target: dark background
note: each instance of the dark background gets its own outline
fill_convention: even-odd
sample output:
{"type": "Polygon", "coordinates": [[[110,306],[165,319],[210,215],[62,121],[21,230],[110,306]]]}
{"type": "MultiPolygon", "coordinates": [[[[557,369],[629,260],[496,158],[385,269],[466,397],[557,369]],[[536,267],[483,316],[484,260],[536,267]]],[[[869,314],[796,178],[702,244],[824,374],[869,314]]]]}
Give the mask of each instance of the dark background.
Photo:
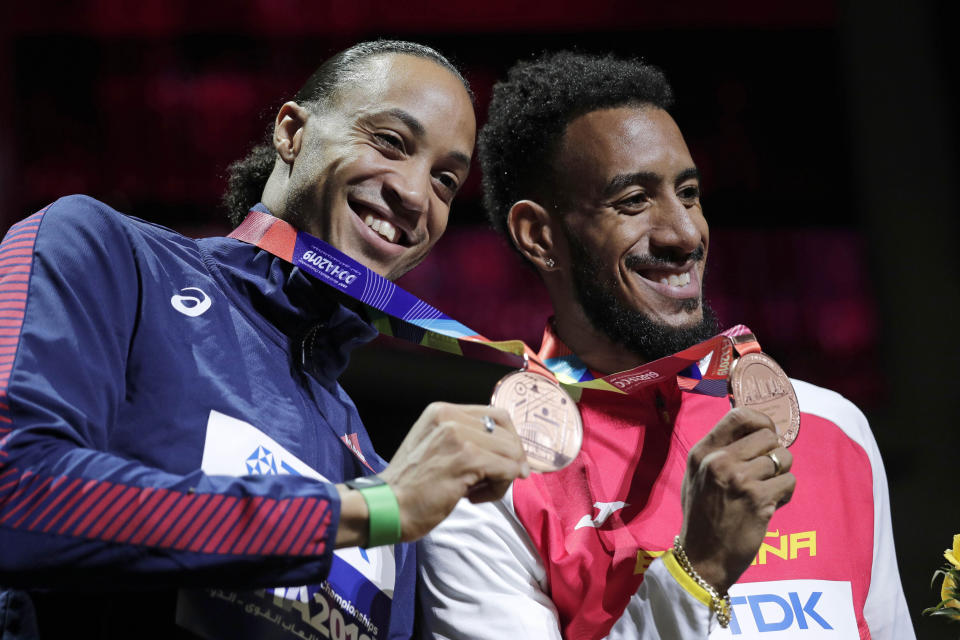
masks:
{"type": "MultiPolygon", "coordinates": [[[[665,69],[679,96],[675,114],[704,177],[704,206],[713,232],[707,294],[724,325],[745,322],[792,376],[839,390],[868,414],[886,463],[903,585],[920,638],[955,638],[960,628],[918,614],[940,599],[928,582],[960,525],[956,498],[958,443],[954,400],[959,361],[953,324],[960,315],[957,260],[958,50],[952,35],[959,12],[950,0],[890,4],[860,0],[775,3],[757,0],[660,2],[487,1],[322,3],[306,0],[195,3],[184,0],[9,2],[0,11],[0,220],[2,228],[64,194],[86,192],[124,211],[197,236],[228,232],[219,202],[226,166],[260,140],[275,111],[327,55],[365,38],[400,37],[436,46],[462,67],[478,97],[478,119],[482,124],[492,84],[515,59],[558,47],[641,56],[665,69]]],[[[490,338],[520,337],[536,346],[549,309],[538,282],[484,225],[476,169],[454,208],[449,231],[425,265],[404,278],[403,284],[490,338]]],[[[425,404],[434,399],[482,402],[499,370],[383,342],[358,354],[345,380],[380,450],[388,455],[425,404]]],[[[849,547],[871,541],[844,540],[849,547]]]]}

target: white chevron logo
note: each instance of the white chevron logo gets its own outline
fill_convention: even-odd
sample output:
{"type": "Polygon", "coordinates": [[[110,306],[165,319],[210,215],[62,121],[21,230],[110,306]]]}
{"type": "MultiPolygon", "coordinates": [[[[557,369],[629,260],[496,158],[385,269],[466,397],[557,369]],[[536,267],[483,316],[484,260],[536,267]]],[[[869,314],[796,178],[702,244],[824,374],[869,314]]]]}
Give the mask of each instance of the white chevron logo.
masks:
{"type": "Polygon", "coordinates": [[[593,506],[600,511],[595,518],[588,514],[583,516],[575,527],[575,530],[585,527],[590,527],[597,528],[603,525],[606,520],[614,513],[629,505],[622,501],[614,502],[595,502],[593,506]]]}

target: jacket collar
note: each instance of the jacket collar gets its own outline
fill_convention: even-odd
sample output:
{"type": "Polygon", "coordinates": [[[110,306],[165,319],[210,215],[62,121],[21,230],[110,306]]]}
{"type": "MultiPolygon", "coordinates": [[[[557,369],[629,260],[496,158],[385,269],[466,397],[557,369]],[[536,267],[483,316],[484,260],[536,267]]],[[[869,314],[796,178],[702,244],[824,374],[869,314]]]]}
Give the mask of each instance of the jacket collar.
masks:
{"type": "MultiPolygon", "coordinates": [[[[254,312],[286,338],[292,355],[298,359],[302,356],[312,372],[331,380],[337,379],[346,368],[352,350],[374,339],[379,333],[364,316],[345,304],[341,296],[324,284],[307,275],[289,263],[255,246],[230,238],[210,238],[200,241],[229,287],[250,302],[254,312]]],[[[269,213],[265,206],[258,204],[256,209],[269,213]]]]}

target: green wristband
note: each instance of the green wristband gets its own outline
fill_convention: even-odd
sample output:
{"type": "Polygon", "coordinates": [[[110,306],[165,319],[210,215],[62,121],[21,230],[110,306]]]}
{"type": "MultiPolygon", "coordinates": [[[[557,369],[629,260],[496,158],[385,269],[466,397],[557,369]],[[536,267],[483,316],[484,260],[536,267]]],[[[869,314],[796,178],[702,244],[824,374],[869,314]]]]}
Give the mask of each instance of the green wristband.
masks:
{"type": "Polygon", "coordinates": [[[369,513],[369,533],[366,548],[395,544],[401,540],[401,526],[399,505],[393,491],[387,483],[377,476],[364,476],[345,481],[346,485],[360,492],[367,505],[369,513]]]}

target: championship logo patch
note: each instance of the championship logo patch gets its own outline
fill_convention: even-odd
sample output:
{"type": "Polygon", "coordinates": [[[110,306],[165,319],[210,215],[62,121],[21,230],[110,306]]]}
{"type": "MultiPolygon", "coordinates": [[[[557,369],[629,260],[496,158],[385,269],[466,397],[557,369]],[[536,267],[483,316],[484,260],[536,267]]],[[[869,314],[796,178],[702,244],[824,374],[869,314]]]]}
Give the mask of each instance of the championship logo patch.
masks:
{"type": "Polygon", "coordinates": [[[274,475],[278,474],[275,460],[272,452],[262,446],[258,446],[250,456],[246,460],[247,471],[249,475],[274,475]]]}
{"type": "MultiPolygon", "coordinates": [[[[202,637],[230,637],[239,640],[267,640],[349,638],[360,640],[377,640],[385,637],[389,629],[391,604],[396,580],[396,560],[392,546],[371,549],[349,548],[335,550],[327,579],[317,584],[244,591],[225,589],[181,590],[178,597],[177,623],[202,637]]],[[[249,423],[212,411],[209,417],[201,467],[207,474],[236,476],[253,475],[297,475],[325,481],[324,477],[267,435],[249,423]]]]}

